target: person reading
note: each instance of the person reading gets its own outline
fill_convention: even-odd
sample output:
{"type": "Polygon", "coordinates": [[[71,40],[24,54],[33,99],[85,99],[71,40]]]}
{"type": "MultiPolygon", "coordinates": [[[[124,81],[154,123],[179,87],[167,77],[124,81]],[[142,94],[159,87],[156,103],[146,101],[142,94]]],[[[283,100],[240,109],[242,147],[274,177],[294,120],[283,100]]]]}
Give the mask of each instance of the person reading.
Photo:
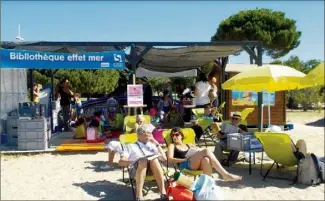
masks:
{"type": "Polygon", "coordinates": [[[203,174],[211,176],[212,174],[212,167],[222,176],[225,181],[237,181],[242,179],[242,177],[237,175],[231,174],[223,168],[212,152],[207,149],[201,150],[190,144],[183,144],[184,135],[182,132],[181,128],[172,128],[170,135],[173,143],[168,146],[167,157],[169,162],[178,164],[180,170],[185,168],[191,170],[203,170],[203,174]]]}

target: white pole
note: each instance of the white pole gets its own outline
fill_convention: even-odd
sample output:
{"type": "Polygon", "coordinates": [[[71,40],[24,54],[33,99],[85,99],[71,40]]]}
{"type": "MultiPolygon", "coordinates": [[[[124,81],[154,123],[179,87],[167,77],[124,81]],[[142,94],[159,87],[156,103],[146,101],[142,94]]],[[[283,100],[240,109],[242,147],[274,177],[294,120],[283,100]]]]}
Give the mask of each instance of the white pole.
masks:
{"type": "Polygon", "coordinates": [[[264,105],[262,102],[261,108],[262,107],[261,111],[262,109],[261,120],[261,132],[263,132],[263,117],[264,109],[264,105]]]}

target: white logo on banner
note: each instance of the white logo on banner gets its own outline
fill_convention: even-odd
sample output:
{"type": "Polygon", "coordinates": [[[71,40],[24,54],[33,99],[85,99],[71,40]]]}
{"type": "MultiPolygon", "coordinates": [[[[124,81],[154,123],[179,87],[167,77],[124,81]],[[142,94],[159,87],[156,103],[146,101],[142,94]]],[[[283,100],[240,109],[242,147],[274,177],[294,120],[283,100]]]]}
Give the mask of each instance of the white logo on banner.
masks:
{"type": "Polygon", "coordinates": [[[122,62],[122,56],[118,54],[114,54],[114,61],[118,62],[122,62]]]}

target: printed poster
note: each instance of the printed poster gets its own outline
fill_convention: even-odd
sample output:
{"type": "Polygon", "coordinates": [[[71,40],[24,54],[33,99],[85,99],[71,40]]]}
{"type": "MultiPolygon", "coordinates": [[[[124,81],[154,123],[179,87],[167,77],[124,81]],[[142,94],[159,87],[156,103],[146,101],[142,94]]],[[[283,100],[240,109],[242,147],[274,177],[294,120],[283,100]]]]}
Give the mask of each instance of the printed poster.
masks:
{"type": "MultiPolygon", "coordinates": [[[[257,92],[243,91],[232,91],[232,105],[237,106],[257,106],[258,104],[258,94],[257,92]]],[[[270,104],[272,107],[275,103],[275,94],[276,93],[273,92],[269,93],[270,100],[270,104]]],[[[269,105],[268,97],[268,93],[267,92],[263,92],[263,104],[265,105],[269,105]]]]}
{"type": "Polygon", "coordinates": [[[138,107],[143,106],[143,86],[141,85],[127,85],[127,102],[128,106],[134,107],[138,107]]]}

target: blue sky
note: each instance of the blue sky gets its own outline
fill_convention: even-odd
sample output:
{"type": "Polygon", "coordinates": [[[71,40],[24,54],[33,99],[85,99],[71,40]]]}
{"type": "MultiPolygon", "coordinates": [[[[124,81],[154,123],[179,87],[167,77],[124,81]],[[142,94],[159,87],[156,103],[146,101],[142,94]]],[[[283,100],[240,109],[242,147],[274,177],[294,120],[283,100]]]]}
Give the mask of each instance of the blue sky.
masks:
{"type": "MultiPolygon", "coordinates": [[[[181,1],[177,2],[167,1],[142,1],[136,2],[116,1],[81,1],[61,2],[43,1],[27,2],[19,1],[15,2],[1,1],[1,41],[13,41],[17,33],[17,26],[21,23],[21,35],[27,41],[45,40],[50,41],[209,41],[222,20],[241,10],[260,8],[268,8],[285,12],[287,17],[297,20],[297,29],[302,31],[301,44],[287,56],[281,59],[285,59],[292,55],[298,55],[302,60],[315,59],[324,60],[324,2],[320,1],[230,1],[209,1],[205,2],[199,1],[181,1]]],[[[250,63],[246,53],[239,56],[230,56],[230,63],[250,63]]],[[[270,58],[263,56],[263,62],[269,62],[270,58]]]]}

